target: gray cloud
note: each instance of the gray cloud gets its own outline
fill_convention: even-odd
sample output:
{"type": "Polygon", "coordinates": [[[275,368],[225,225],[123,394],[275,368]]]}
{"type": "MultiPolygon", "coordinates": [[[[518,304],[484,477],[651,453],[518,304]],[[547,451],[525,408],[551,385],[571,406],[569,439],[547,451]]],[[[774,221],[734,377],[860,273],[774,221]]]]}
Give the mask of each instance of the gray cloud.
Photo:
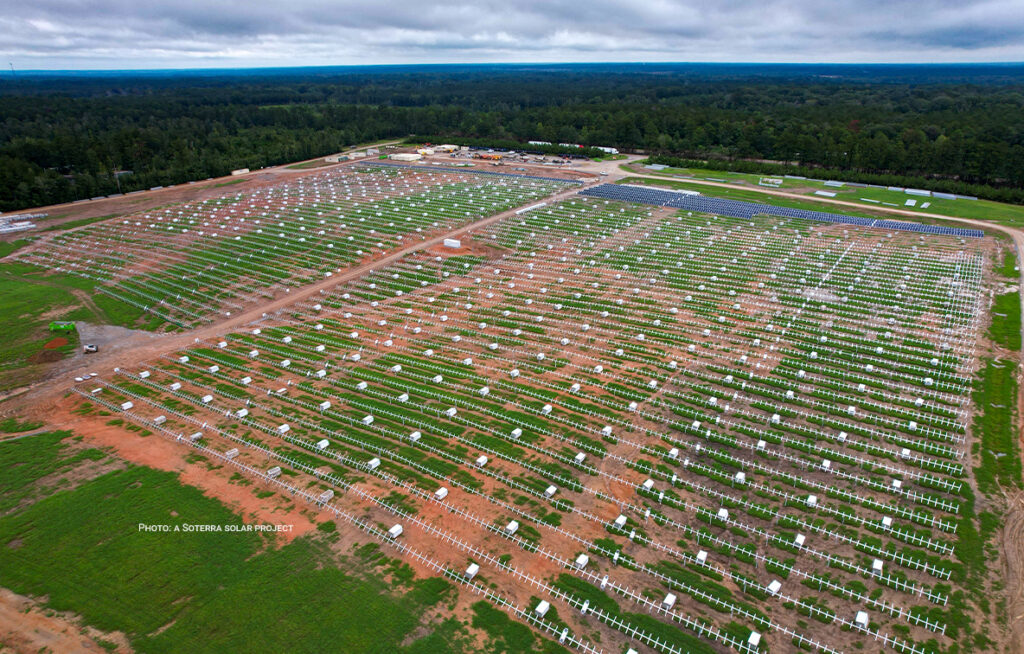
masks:
{"type": "Polygon", "coordinates": [[[317,0],[157,0],[152,2],[120,0],[6,0],[0,19],[0,52],[21,69],[327,65],[381,63],[591,61],[706,61],[851,62],[1024,61],[1024,16],[1019,0],[523,0],[387,0],[372,2],[317,0]]]}

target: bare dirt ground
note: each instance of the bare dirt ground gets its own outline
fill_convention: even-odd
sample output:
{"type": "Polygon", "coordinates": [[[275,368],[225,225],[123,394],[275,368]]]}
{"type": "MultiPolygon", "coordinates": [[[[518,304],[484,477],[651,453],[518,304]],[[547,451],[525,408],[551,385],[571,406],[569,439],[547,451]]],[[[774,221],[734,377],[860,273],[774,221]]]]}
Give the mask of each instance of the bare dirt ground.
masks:
{"type": "MultiPolygon", "coordinates": [[[[80,339],[81,344],[93,344],[98,346],[100,352],[111,354],[124,354],[134,350],[144,343],[158,343],[168,335],[163,333],[156,333],[110,325],[98,325],[82,322],[76,322],[76,326],[80,339]]],[[[60,375],[81,365],[88,365],[95,360],[92,354],[84,354],[81,350],[72,357],[66,359],[53,368],[52,375],[60,375]]]]}
{"type": "Polygon", "coordinates": [[[141,330],[137,330],[111,325],[97,325],[77,321],[76,326],[82,343],[88,343],[95,344],[105,351],[116,352],[126,348],[130,344],[134,344],[141,340],[159,340],[163,335],[141,330]]]}
{"type": "Polygon", "coordinates": [[[1010,632],[1007,651],[1016,652],[1024,651],[1024,580],[1024,553],[1020,544],[1024,538],[1024,494],[1018,493],[1007,498],[1008,508],[1004,521],[1001,546],[1005,553],[1004,573],[1006,582],[1007,606],[1010,632]]]}
{"type": "Polygon", "coordinates": [[[127,654],[133,651],[125,635],[119,632],[106,633],[82,624],[78,616],[68,613],[58,613],[40,607],[38,602],[0,587],[0,654],[31,652],[49,652],[55,654],[67,654],[85,652],[101,652],[105,651],[97,641],[116,645],[116,649],[110,650],[120,654],[127,654]]]}
{"type": "Polygon", "coordinates": [[[263,499],[256,497],[253,486],[245,486],[231,483],[232,470],[212,467],[204,461],[189,462],[185,460],[190,451],[156,435],[142,437],[118,426],[106,425],[95,417],[77,415],[70,412],[76,404],[76,398],[64,398],[48,409],[46,420],[48,425],[58,429],[67,429],[83,437],[83,443],[91,446],[110,449],[119,458],[135,464],[178,473],[182,482],[200,489],[208,496],[219,500],[234,510],[248,523],[279,524],[292,524],[292,531],[278,533],[284,543],[315,529],[316,525],[298,506],[277,495],[263,499]]]}
{"type": "Polygon", "coordinates": [[[502,248],[488,244],[484,241],[472,238],[462,237],[460,248],[450,248],[441,244],[435,245],[425,250],[429,254],[433,256],[477,256],[489,259],[495,259],[501,256],[505,252],[502,248]]]}

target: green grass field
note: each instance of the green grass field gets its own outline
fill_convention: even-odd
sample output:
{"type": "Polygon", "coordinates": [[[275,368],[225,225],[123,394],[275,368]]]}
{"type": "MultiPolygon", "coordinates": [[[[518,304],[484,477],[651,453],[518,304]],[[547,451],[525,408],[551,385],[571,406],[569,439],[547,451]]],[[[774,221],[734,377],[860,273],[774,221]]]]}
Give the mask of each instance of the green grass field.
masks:
{"type": "Polygon", "coordinates": [[[25,238],[13,241],[0,241],[0,259],[1,259],[13,253],[22,247],[23,247],[31,242],[25,238]]]}
{"type": "Polygon", "coordinates": [[[1019,291],[996,295],[992,310],[992,322],[988,334],[991,339],[999,345],[1009,350],[1016,351],[1021,350],[1021,303],[1019,291]]]}
{"type": "MultiPolygon", "coordinates": [[[[82,279],[62,276],[53,280],[54,285],[36,283],[31,279],[33,272],[28,267],[20,264],[1,264],[0,269],[0,389],[18,383],[8,377],[25,375],[24,366],[31,365],[43,350],[43,345],[58,335],[48,332],[49,320],[83,320],[95,322],[100,320],[90,309],[84,308],[74,294],[73,289],[81,290],[82,279]]],[[[62,356],[70,354],[77,345],[77,334],[63,335],[69,339],[69,345],[59,349],[62,356]]]]}
{"type": "Polygon", "coordinates": [[[1005,248],[1003,252],[1003,258],[999,266],[994,270],[997,274],[1010,279],[1019,279],[1019,271],[1015,269],[1018,267],[1017,260],[1014,251],[1009,248],[1005,248]]]}
{"type": "MultiPolygon", "coordinates": [[[[70,468],[85,460],[99,460],[107,457],[104,453],[96,449],[78,451],[72,454],[67,440],[72,436],[69,432],[56,432],[48,434],[0,443],[0,465],[2,469],[0,476],[0,515],[39,494],[54,490],[37,484],[38,480],[49,475],[54,475],[70,468]]],[[[17,422],[7,427],[21,427],[17,422]]]]}
{"type": "MultiPolygon", "coordinates": [[[[984,200],[953,200],[912,196],[900,191],[891,191],[884,189],[845,186],[836,188],[825,186],[823,182],[785,178],[778,189],[790,192],[798,192],[814,198],[814,191],[820,190],[837,193],[834,199],[863,204],[866,210],[877,204],[888,203],[894,208],[938,214],[952,217],[971,218],[990,221],[1009,226],[1024,227],[1024,206],[1013,205],[984,200]],[[916,207],[906,207],[905,202],[909,199],[916,200],[916,207]],[[924,210],[920,205],[924,202],[931,203],[924,210]],[[865,198],[876,202],[865,202],[865,198]]],[[[740,173],[693,168],[668,168],[662,171],[651,171],[641,168],[622,166],[626,171],[695,178],[699,180],[735,182],[738,188],[763,188],[757,185],[761,177],[775,177],[770,175],[740,173]]]]}
{"type": "Polygon", "coordinates": [[[46,596],[49,609],[79,613],[85,623],[106,631],[125,631],[137,652],[235,652],[258,651],[441,654],[464,651],[465,629],[454,619],[423,624],[424,611],[454,599],[455,588],[441,578],[412,579],[409,569],[376,555],[377,567],[358,553],[339,558],[330,551],[331,528],[276,548],[268,537],[252,533],[140,533],[138,523],[178,525],[191,524],[242,525],[241,517],[195,488],[181,484],[175,474],[130,465],[85,481],[72,490],[35,487],[39,479],[70,469],[85,460],[103,460],[109,456],[100,450],[73,447],[71,436],[64,431],[0,444],[0,484],[6,509],[22,505],[0,519],[0,577],[4,586],[24,595],[46,596]],[[392,582],[383,577],[381,564],[391,566],[392,582]]]}
{"type": "Polygon", "coordinates": [[[0,421],[0,433],[14,434],[36,430],[43,426],[43,422],[29,421],[22,421],[14,417],[7,417],[0,421]]]}
{"type": "Polygon", "coordinates": [[[1020,487],[1022,482],[1020,457],[1014,427],[1016,420],[1016,363],[1010,360],[985,360],[985,367],[980,371],[973,396],[977,411],[972,429],[980,444],[981,465],[975,469],[979,490],[987,494],[997,491],[997,485],[1007,488],[1020,487]]]}
{"type": "Polygon", "coordinates": [[[155,329],[163,322],[138,308],[101,293],[95,292],[96,282],[85,278],[63,274],[49,274],[41,268],[24,263],[1,263],[0,268],[0,391],[22,385],[31,380],[51,358],[58,360],[73,353],[79,346],[77,333],[55,334],[49,332],[48,325],[51,320],[83,321],[98,324],[110,324],[140,329],[155,329]],[[60,354],[44,354],[44,345],[56,336],[65,336],[70,343],[54,351],[60,354]],[[97,312],[83,301],[82,294],[90,297],[97,312]]]}
{"type": "Polygon", "coordinates": [[[504,654],[567,654],[567,650],[555,643],[544,639],[538,639],[530,628],[510,618],[507,614],[484,601],[480,601],[471,606],[474,613],[472,621],[473,626],[486,632],[491,639],[493,644],[489,651],[504,654]]]}

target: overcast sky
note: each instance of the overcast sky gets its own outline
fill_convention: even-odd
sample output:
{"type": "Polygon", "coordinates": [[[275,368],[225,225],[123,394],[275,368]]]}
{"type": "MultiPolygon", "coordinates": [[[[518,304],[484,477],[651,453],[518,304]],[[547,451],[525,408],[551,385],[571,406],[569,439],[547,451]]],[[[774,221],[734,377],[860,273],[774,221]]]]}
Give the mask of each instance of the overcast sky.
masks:
{"type": "Polygon", "coordinates": [[[18,69],[173,68],[420,63],[673,61],[774,62],[975,62],[1024,61],[1024,0],[461,0],[369,0],[362,2],[327,0],[0,0],[0,53],[18,69]]]}

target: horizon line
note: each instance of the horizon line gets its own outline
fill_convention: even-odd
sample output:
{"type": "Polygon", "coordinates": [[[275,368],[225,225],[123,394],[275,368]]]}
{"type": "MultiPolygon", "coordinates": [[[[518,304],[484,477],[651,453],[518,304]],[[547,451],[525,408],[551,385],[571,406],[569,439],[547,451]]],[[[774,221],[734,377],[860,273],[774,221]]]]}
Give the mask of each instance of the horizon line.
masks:
{"type": "MultiPolygon", "coordinates": [[[[13,74],[26,76],[63,74],[144,73],[220,72],[235,71],[277,71],[323,69],[381,69],[411,67],[472,67],[499,66],[540,67],[557,65],[565,66],[731,66],[772,67],[865,67],[876,68],[897,66],[908,67],[1024,67],[1024,61],[985,61],[965,62],[951,61],[929,62],[850,62],[838,61],[790,62],[722,61],[718,62],[698,61],[637,61],[594,62],[576,61],[524,62],[440,62],[418,63],[362,64],[323,64],[276,66],[255,65],[192,67],[112,68],[40,68],[18,69],[11,64],[13,74]]],[[[0,78],[9,77],[0,72],[0,78]]]]}

